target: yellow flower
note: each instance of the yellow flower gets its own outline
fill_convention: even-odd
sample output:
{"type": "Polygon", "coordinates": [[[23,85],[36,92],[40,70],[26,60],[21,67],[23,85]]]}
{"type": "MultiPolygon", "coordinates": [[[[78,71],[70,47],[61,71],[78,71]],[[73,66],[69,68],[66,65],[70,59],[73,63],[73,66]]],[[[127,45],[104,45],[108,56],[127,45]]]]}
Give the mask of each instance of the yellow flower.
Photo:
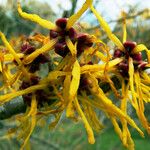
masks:
{"type": "MultiPolygon", "coordinates": [[[[133,127],[144,137],[143,133],[132,119],[128,115],[126,111],[129,94],[131,93],[133,97],[132,103],[137,111],[142,122],[145,126],[143,100],[149,98],[149,94],[142,94],[142,92],[149,93],[149,83],[145,83],[149,77],[145,72],[141,74],[141,72],[135,73],[135,80],[133,80],[134,66],[133,59],[129,57],[129,71],[128,83],[126,84],[126,78],[123,78],[119,72],[115,74],[114,72],[119,68],[115,67],[119,65],[124,61],[124,57],[120,57],[113,59],[109,52],[108,46],[94,36],[85,33],[81,33],[73,27],[75,23],[88,8],[90,8],[96,16],[109,37],[118,47],[120,53],[124,53],[126,50],[125,44],[122,44],[118,38],[112,33],[108,25],[92,6],[92,0],[86,0],[81,9],[75,14],[68,19],[66,18],[60,18],[53,24],[52,22],[45,20],[34,14],[29,14],[22,11],[20,3],[18,1],[18,11],[21,17],[36,23],[49,30],[49,36],[47,37],[40,34],[27,38],[34,41],[32,42],[26,40],[19,46],[20,51],[16,52],[13,47],[16,46],[10,44],[5,37],[3,33],[0,32],[0,36],[8,52],[7,54],[2,53],[0,59],[0,70],[3,75],[3,87],[0,89],[6,92],[0,97],[0,103],[1,105],[21,95],[27,106],[26,113],[17,116],[17,120],[20,124],[16,129],[8,133],[8,135],[14,135],[18,132],[18,138],[24,141],[21,147],[22,150],[26,145],[33,130],[40,119],[50,114],[54,115],[55,119],[49,126],[50,129],[55,127],[59,121],[62,114],[66,109],[66,116],[76,120],[80,117],[82,120],[86,129],[89,143],[94,144],[95,140],[93,130],[100,131],[103,127],[102,123],[99,120],[95,111],[95,108],[102,110],[111,121],[116,131],[123,142],[123,144],[131,149],[134,149],[134,144],[127,126],[128,123],[133,127]],[[121,108],[118,108],[106,95],[99,85],[102,80],[109,83],[112,90],[118,98],[122,98],[121,108]],[[55,67],[49,71],[45,77],[40,77],[40,65],[49,62],[50,54],[54,54],[53,57],[59,59],[52,62],[55,67]],[[117,90],[111,78],[112,74],[117,76],[122,79],[122,97],[117,90]],[[141,84],[136,94],[134,88],[134,81],[136,86],[141,84]],[[122,131],[118,124],[117,120],[120,120],[123,128],[122,131]],[[138,107],[137,100],[137,95],[142,99],[138,99],[140,104],[138,107]],[[15,73],[10,72],[14,69],[15,73]],[[98,64],[100,60],[102,64],[98,64]],[[10,64],[5,63],[9,61],[10,64]],[[140,75],[142,78],[138,79],[140,75]],[[41,43],[36,45],[35,43],[41,43]],[[11,68],[12,65],[15,68],[11,68]]],[[[143,45],[139,45],[134,48],[133,53],[137,53],[143,49],[143,45]]],[[[124,43],[126,40],[126,32],[124,27],[124,43]]],[[[149,52],[146,48],[146,51],[149,55],[149,52]]]]}
{"type": "MultiPolygon", "coordinates": [[[[148,66],[149,68],[150,58],[150,51],[142,44],[136,45],[136,43],[134,42],[127,41],[126,24],[126,22],[124,18],[123,27],[123,43],[113,34],[110,28],[103,18],[101,16],[94,8],[92,5],[91,9],[97,18],[100,24],[106,33],[110,40],[112,40],[117,47],[115,51],[114,52],[114,61],[119,58],[123,60],[122,61],[116,65],[115,69],[113,71],[109,71],[114,73],[120,80],[122,87],[122,93],[123,97],[121,100],[121,110],[127,113],[127,102],[130,101],[135,110],[140,121],[144,128],[150,133],[150,129],[149,124],[144,114],[144,104],[145,102],[149,102],[150,96],[149,92],[150,88],[149,83],[145,83],[150,80],[149,74],[148,74],[144,71],[148,66]],[[141,51],[142,51],[145,50],[147,54],[147,60],[143,60],[141,51]]],[[[121,119],[122,127],[123,127],[121,132],[121,128],[116,131],[120,136],[121,140],[122,140],[124,145],[128,147],[130,149],[134,149],[133,142],[130,136],[130,134],[128,130],[126,121],[123,119],[121,119]]],[[[111,62],[108,63],[111,64],[111,62]]]]}
{"type": "MultiPolygon", "coordinates": [[[[79,84],[80,78],[80,66],[78,60],[76,60],[77,51],[76,50],[77,44],[74,40],[78,39],[79,43],[85,42],[84,47],[91,47],[91,44],[87,35],[82,34],[75,38],[74,35],[76,36],[76,31],[72,27],[73,25],[88,8],[92,4],[92,0],[87,0],[81,9],[75,15],[71,16],[68,20],[64,18],[60,19],[56,21],[56,25],[49,21],[45,20],[34,14],[28,14],[22,11],[19,1],[18,3],[18,11],[20,15],[24,18],[32,21],[37,23],[45,28],[49,29],[53,39],[43,42],[44,46],[35,50],[28,44],[24,46],[23,51],[24,55],[22,57],[14,50],[5,37],[3,33],[0,32],[1,39],[9,52],[9,58],[5,55],[1,62],[5,62],[9,59],[13,64],[17,62],[16,67],[18,70],[17,74],[19,74],[17,81],[23,80],[20,87],[15,92],[7,91],[4,95],[0,96],[0,104],[3,104],[18,96],[22,96],[25,101],[29,98],[29,102],[30,102],[32,95],[31,107],[29,103],[29,107],[29,112],[27,108],[26,114],[17,119],[20,121],[20,133],[18,137],[23,138],[24,142],[21,148],[22,149],[26,144],[35,126],[36,122],[37,115],[47,115],[53,113],[57,116],[55,121],[52,124],[52,126],[56,125],[59,120],[61,113],[64,108],[64,105],[68,105],[67,111],[69,110],[73,100],[76,99],[77,92],[79,84]],[[64,64],[60,63],[54,71],[50,72],[48,76],[44,78],[39,81],[36,77],[36,73],[34,70],[33,74],[30,69],[33,65],[35,60],[45,53],[53,49],[60,55],[64,57],[67,54],[70,58],[70,54],[66,53],[65,55],[61,52],[57,52],[57,47],[62,43],[58,39],[53,36],[56,32],[60,37],[65,38],[65,47],[68,47],[72,56],[72,61],[68,64],[67,59],[64,64]],[[57,97],[49,95],[48,100],[52,97],[57,98],[55,105],[50,105],[50,107],[44,107],[41,112],[39,108],[39,113],[37,108],[40,104],[39,97],[41,98],[39,93],[42,92],[46,93],[50,85],[50,82],[53,88],[53,94],[57,97]],[[72,76],[72,81],[70,77],[69,90],[69,98],[68,102],[64,103],[64,97],[60,93],[60,89],[57,87],[63,84],[56,78],[65,76],[72,76]],[[70,31],[70,35],[65,34],[66,31],[70,31]],[[65,64],[65,68],[64,71],[60,71],[65,64]],[[60,31],[62,31],[65,35],[61,35],[60,31]],[[28,125],[25,131],[25,125],[28,125]],[[65,24],[65,30],[63,27],[65,24]],[[41,91],[37,93],[40,89],[41,91]],[[33,52],[29,51],[33,50],[33,52]]],[[[90,143],[94,143],[93,131],[91,130],[89,131],[90,127],[88,123],[84,117],[80,107],[76,100],[76,106],[79,110],[79,114],[83,119],[88,133],[90,137],[89,140],[90,143]]],[[[1,66],[1,70],[4,75],[5,72],[2,67],[3,63],[1,66]]],[[[41,40],[41,35],[40,38],[36,36],[34,39],[41,40]]],[[[13,87],[14,85],[13,83],[9,86],[13,87]]],[[[15,135],[16,129],[14,133],[15,135]]],[[[81,45],[78,46],[82,47],[81,45]]]]}

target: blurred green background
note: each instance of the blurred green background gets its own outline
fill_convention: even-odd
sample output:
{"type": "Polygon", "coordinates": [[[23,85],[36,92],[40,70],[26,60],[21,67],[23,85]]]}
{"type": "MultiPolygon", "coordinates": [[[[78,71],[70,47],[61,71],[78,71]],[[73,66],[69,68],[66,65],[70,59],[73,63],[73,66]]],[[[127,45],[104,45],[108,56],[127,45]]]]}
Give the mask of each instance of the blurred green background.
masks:
{"type": "MultiPolygon", "coordinates": [[[[96,143],[93,145],[88,144],[86,133],[82,123],[79,120],[79,123],[75,123],[67,119],[63,119],[66,117],[62,117],[60,122],[56,128],[52,131],[48,131],[48,126],[49,118],[46,119],[46,125],[43,127],[37,126],[31,138],[31,149],[34,150],[72,150],[79,150],[83,149],[88,150],[124,150],[119,138],[114,131],[111,123],[107,120],[103,114],[99,114],[102,121],[106,127],[101,133],[95,133],[96,143]]],[[[15,36],[18,36],[23,34],[28,35],[32,35],[36,33],[36,32],[40,32],[46,35],[50,32],[42,28],[35,24],[20,18],[17,12],[16,5],[16,0],[8,0],[4,5],[0,5],[0,29],[9,39],[15,36]]],[[[146,45],[150,50],[150,11],[147,7],[140,9],[140,4],[136,3],[135,5],[126,5],[128,11],[126,11],[127,24],[128,40],[136,41],[138,43],[142,43],[146,45]]],[[[70,0],[70,8],[66,9],[63,8],[59,2],[58,7],[61,13],[56,13],[51,7],[51,5],[49,5],[45,2],[35,0],[31,0],[27,2],[22,2],[23,10],[30,13],[35,13],[48,20],[54,21],[60,17],[68,17],[74,13],[78,8],[79,0],[70,0]]],[[[102,40],[109,43],[108,39],[102,30],[98,25],[97,21],[89,10],[81,19],[81,28],[84,27],[83,31],[95,34],[95,32],[99,31],[99,35],[102,40]]],[[[150,150],[150,138],[145,132],[145,138],[143,139],[135,130],[131,129],[132,136],[135,142],[136,150],[150,150]]],[[[116,18],[106,20],[108,21],[115,34],[121,39],[122,35],[122,24],[121,11],[116,18]]],[[[20,143],[15,139],[11,140],[0,140],[0,150],[15,150],[19,149],[20,143]]],[[[4,134],[9,128],[14,126],[10,120],[0,120],[0,135],[4,135],[4,134]]],[[[131,109],[130,114],[136,121],[136,116],[133,110],[131,109]]],[[[146,113],[148,117],[150,110],[149,104],[146,107],[146,113]]],[[[97,0],[98,1],[94,1],[94,5],[99,6],[101,1],[97,0]]],[[[107,18],[109,18],[106,14],[102,12],[102,15],[107,18]]]]}

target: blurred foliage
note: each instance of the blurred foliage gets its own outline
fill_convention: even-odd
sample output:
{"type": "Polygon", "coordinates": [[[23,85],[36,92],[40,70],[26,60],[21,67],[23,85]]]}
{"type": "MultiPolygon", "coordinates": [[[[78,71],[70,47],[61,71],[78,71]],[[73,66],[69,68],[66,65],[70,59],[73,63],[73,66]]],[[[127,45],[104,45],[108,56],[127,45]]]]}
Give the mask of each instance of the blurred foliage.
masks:
{"type": "MultiPolygon", "coordinates": [[[[61,121],[61,125],[60,123],[55,130],[47,132],[48,126],[43,127],[42,129],[40,126],[35,129],[34,133],[31,137],[30,142],[31,150],[42,150],[40,149],[47,150],[79,150],[83,149],[90,150],[125,150],[125,149],[122,145],[112,126],[103,130],[101,134],[97,133],[98,134],[95,133],[96,142],[94,145],[90,145],[87,140],[85,131],[82,123],[76,124],[66,119],[66,120],[61,121]]],[[[138,133],[133,130],[131,132],[134,140],[135,142],[136,150],[142,150],[144,144],[144,149],[147,150],[149,149],[150,145],[148,136],[145,133],[145,138],[143,139],[139,137],[138,133]]],[[[15,139],[12,140],[1,140],[0,143],[0,149],[5,150],[14,150],[19,149],[20,142],[19,144],[15,139]]],[[[4,131],[3,129],[8,129],[9,127],[5,125],[1,124],[1,130],[4,131]]]]}
{"type": "MultiPolygon", "coordinates": [[[[150,9],[148,8],[146,8],[142,10],[140,9],[140,5],[136,4],[138,5],[132,6],[128,6],[130,11],[126,12],[127,36],[127,39],[132,41],[136,41],[139,45],[141,43],[145,44],[150,50],[150,41],[149,43],[150,37],[149,39],[150,31],[150,24],[149,26],[150,20],[150,9]]],[[[123,26],[123,19],[120,11],[120,14],[116,20],[111,20],[108,22],[109,24],[114,26],[113,31],[114,34],[122,40],[123,29],[122,24],[123,26]],[[115,23],[115,27],[114,25],[115,23]]],[[[99,30],[99,26],[97,21],[95,19],[94,25],[91,26],[93,27],[87,27],[87,31],[94,34],[98,36],[103,40],[106,42],[108,42],[107,37],[104,31],[103,30],[99,30]]]]}
{"type": "MultiPolygon", "coordinates": [[[[141,43],[145,44],[150,50],[150,37],[149,39],[150,31],[150,25],[149,27],[150,19],[150,9],[147,8],[142,10],[138,11],[139,9],[139,5],[135,5],[137,6],[130,6],[129,9],[129,13],[128,11],[126,15],[127,21],[126,20],[127,28],[127,32],[128,36],[127,39],[130,40],[135,41],[140,44],[141,43]]],[[[114,32],[120,37],[122,37],[122,23],[120,18],[118,21],[118,22],[115,27],[114,32]]]]}
{"type": "MultiPolygon", "coordinates": [[[[0,6],[0,30],[9,38],[14,36],[18,36],[23,34],[27,35],[36,33],[37,32],[47,33],[47,30],[44,29],[35,24],[30,22],[23,19],[18,15],[17,8],[17,0],[8,0],[6,6],[0,6]]],[[[35,0],[31,0],[30,2],[26,3],[25,2],[22,4],[23,10],[29,13],[35,13],[39,15],[48,20],[52,20],[53,21],[55,19],[56,15],[48,4],[40,2],[36,3],[38,2],[35,0]]]]}

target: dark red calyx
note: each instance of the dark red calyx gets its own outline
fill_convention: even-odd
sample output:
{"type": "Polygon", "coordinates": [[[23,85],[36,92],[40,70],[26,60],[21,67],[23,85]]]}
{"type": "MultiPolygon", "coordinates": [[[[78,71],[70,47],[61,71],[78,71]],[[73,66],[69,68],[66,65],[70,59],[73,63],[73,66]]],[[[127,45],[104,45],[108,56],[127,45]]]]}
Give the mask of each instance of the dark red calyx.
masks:
{"type": "Polygon", "coordinates": [[[78,44],[81,45],[88,47],[90,47],[94,44],[93,43],[89,35],[87,34],[82,33],[77,35],[78,44]]]}
{"type": "Polygon", "coordinates": [[[90,61],[89,60],[88,65],[93,65],[92,61],[90,61]]]}
{"type": "Polygon", "coordinates": [[[66,43],[64,42],[57,42],[55,46],[56,51],[60,51],[58,50],[64,51],[66,47],[66,43]]]}
{"type": "Polygon", "coordinates": [[[65,29],[67,24],[67,18],[61,18],[59,19],[55,22],[58,27],[62,29],[65,29]]]}
{"type": "Polygon", "coordinates": [[[30,65],[29,72],[34,73],[40,69],[40,63],[38,63],[34,60],[30,65]]]}
{"type": "Polygon", "coordinates": [[[89,35],[87,34],[81,33],[77,35],[77,43],[78,41],[77,45],[78,55],[80,55],[84,50],[85,49],[88,47],[90,47],[94,44],[93,43],[89,35]]]}
{"type": "Polygon", "coordinates": [[[83,43],[86,42],[86,41],[88,37],[88,35],[83,33],[81,33],[77,35],[77,39],[79,43],[83,43]]]}
{"type": "Polygon", "coordinates": [[[36,93],[36,95],[38,102],[38,107],[43,107],[44,105],[44,103],[48,103],[49,99],[48,97],[51,96],[43,90],[38,90],[34,93],[36,93]]]}
{"type": "Polygon", "coordinates": [[[142,61],[142,54],[143,53],[139,52],[137,53],[136,53],[131,56],[133,59],[133,60],[138,61],[142,61]]]}
{"type": "Polygon", "coordinates": [[[60,42],[58,41],[55,45],[55,49],[54,49],[56,53],[63,57],[65,57],[69,51],[69,50],[65,42],[60,42]]]}
{"type": "Polygon", "coordinates": [[[22,96],[23,98],[24,103],[28,106],[31,106],[32,94],[30,93],[22,96]]]}
{"type": "Polygon", "coordinates": [[[144,70],[146,68],[147,62],[141,61],[138,66],[138,69],[144,70]]]}
{"type": "Polygon", "coordinates": [[[85,91],[87,95],[90,95],[91,94],[89,88],[93,87],[92,86],[92,81],[87,77],[83,75],[82,75],[80,79],[79,92],[80,95],[81,93],[81,91],[85,91]]]}
{"type": "Polygon", "coordinates": [[[91,41],[87,41],[86,46],[88,47],[92,47],[93,46],[93,42],[91,41]]]}
{"type": "Polygon", "coordinates": [[[119,64],[119,68],[123,70],[128,71],[129,67],[127,62],[122,62],[120,63],[119,64]]]}
{"type": "Polygon", "coordinates": [[[68,31],[69,38],[74,41],[76,39],[77,35],[77,33],[75,29],[71,27],[68,31]]]}
{"type": "Polygon", "coordinates": [[[118,64],[119,71],[123,77],[128,77],[128,74],[129,66],[127,62],[124,61],[118,64]]]}
{"type": "Polygon", "coordinates": [[[114,58],[118,58],[123,56],[123,52],[121,50],[117,49],[114,51],[114,58]]]}
{"type": "Polygon", "coordinates": [[[20,89],[25,89],[33,85],[35,85],[39,83],[40,79],[40,77],[36,76],[32,76],[31,75],[30,80],[26,81],[23,81],[20,87],[20,89]]]}
{"type": "Polygon", "coordinates": [[[40,79],[40,77],[36,76],[31,76],[30,81],[31,81],[31,85],[37,85],[39,83],[40,79]]]}
{"type": "Polygon", "coordinates": [[[128,41],[127,41],[123,44],[125,49],[130,53],[136,46],[137,45],[136,42],[128,41]]]}
{"type": "Polygon", "coordinates": [[[93,65],[93,63],[94,62],[90,61],[86,64],[91,65],[93,65]]]}
{"type": "Polygon", "coordinates": [[[33,73],[39,70],[40,68],[40,64],[42,64],[46,63],[50,61],[50,57],[49,54],[45,53],[43,54],[41,54],[36,58],[34,60],[30,65],[29,63],[29,72],[33,73]]]}
{"type": "Polygon", "coordinates": [[[91,81],[89,79],[83,76],[81,76],[80,80],[80,84],[79,89],[84,90],[88,89],[89,85],[90,87],[91,81]]]}
{"type": "Polygon", "coordinates": [[[58,32],[53,30],[50,30],[50,39],[51,39],[55,38],[59,36],[58,32]]]}
{"type": "Polygon", "coordinates": [[[21,90],[25,89],[29,87],[30,87],[30,82],[26,81],[23,81],[20,87],[21,90]]]}
{"type": "Polygon", "coordinates": [[[37,57],[37,61],[42,64],[46,63],[50,61],[50,57],[49,54],[41,54],[37,57]]]}
{"type": "Polygon", "coordinates": [[[21,47],[21,52],[26,54],[30,54],[35,51],[35,47],[30,45],[30,44],[26,42],[27,43],[24,43],[21,47]]]}

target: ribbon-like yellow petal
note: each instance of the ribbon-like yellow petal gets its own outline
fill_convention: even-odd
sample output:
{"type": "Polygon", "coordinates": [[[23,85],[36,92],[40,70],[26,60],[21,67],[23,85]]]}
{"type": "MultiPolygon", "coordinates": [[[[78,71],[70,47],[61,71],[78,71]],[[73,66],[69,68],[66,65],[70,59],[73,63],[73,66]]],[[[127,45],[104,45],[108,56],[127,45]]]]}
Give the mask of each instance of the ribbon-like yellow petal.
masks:
{"type": "Polygon", "coordinates": [[[39,17],[38,15],[34,14],[29,14],[25,12],[23,12],[20,4],[20,1],[18,0],[18,12],[20,15],[22,17],[33,22],[37,23],[41,26],[48,29],[54,29],[57,27],[51,22],[46,20],[39,17]]]}
{"type": "Polygon", "coordinates": [[[7,102],[16,97],[26,94],[31,93],[37,90],[42,89],[46,87],[48,83],[46,84],[42,84],[31,86],[30,87],[23,90],[22,90],[12,93],[7,94],[0,96],[0,104],[3,104],[7,102]]]}
{"type": "Polygon", "coordinates": [[[73,66],[72,75],[72,80],[70,86],[69,93],[69,97],[72,99],[74,99],[76,94],[77,94],[78,86],[79,88],[80,76],[80,66],[78,60],[76,60],[73,66]]]}
{"type": "Polygon", "coordinates": [[[142,136],[144,136],[143,132],[142,132],[133,120],[126,114],[116,106],[115,106],[109,98],[107,98],[103,91],[100,89],[97,81],[94,77],[90,76],[91,80],[93,85],[91,89],[90,87],[90,90],[100,101],[110,112],[111,110],[111,114],[113,114],[113,113],[120,118],[125,118],[129,124],[135,128],[141,135],[142,136]]]}
{"type": "Polygon", "coordinates": [[[67,117],[71,116],[72,112],[71,109],[72,111],[72,103],[76,96],[79,85],[80,79],[80,66],[78,62],[78,60],[76,60],[73,66],[72,75],[72,80],[70,84],[69,95],[69,103],[68,104],[66,113],[67,117]]]}
{"type": "Polygon", "coordinates": [[[117,121],[115,117],[110,117],[112,123],[114,127],[115,132],[119,135],[120,139],[122,139],[122,132],[117,121]]]}
{"type": "Polygon", "coordinates": [[[123,51],[124,49],[124,47],[120,40],[113,34],[112,33],[111,29],[110,28],[106,22],[97,11],[92,5],[91,8],[91,9],[94,14],[97,18],[100,24],[104,30],[107,34],[107,35],[110,39],[111,40],[115,43],[118,48],[123,51]]]}
{"type": "MultiPolygon", "coordinates": [[[[81,72],[82,74],[88,72],[100,71],[105,69],[106,63],[105,63],[101,65],[100,64],[90,65],[85,65],[82,67],[81,68],[81,72]]],[[[111,61],[109,61],[109,64],[107,69],[109,70],[110,68],[114,67],[122,61],[122,58],[118,58],[116,59],[115,59],[111,61]]]]}
{"type": "Polygon", "coordinates": [[[23,150],[23,149],[27,143],[35,127],[36,123],[36,119],[37,107],[37,103],[35,94],[33,94],[32,99],[31,105],[31,109],[28,115],[31,115],[31,124],[29,132],[27,135],[27,138],[26,136],[25,140],[21,146],[21,148],[19,149],[23,150]]]}
{"type": "Polygon", "coordinates": [[[42,47],[36,50],[25,58],[24,61],[25,64],[29,64],[30,63],[37,57],[41,54],[50,50],[52,50],[57,41],[57,39],[55,39],[50,41],[42,47]]]}
{"type": "Polygon", "coordinates": [[[67,26],[66,27],[67,29],[71,28],[74,24],[81,16],[92,4],[93,0],[86,0],[86,1],[83,5],[81,9],[75,14],[71,16],[67,22],[67,26]]]}
{"type": "Polygon", "coordinates": [[[77,110],[77,111],[81,117],[85,126],[85,128],[87,132],[88,136],[88,140],[90,144],[94,144],[95,142],[94,134],[93,133],[92,129],[87,120],[81,108],[80,107],[79,102],[78,104],[78,100],[76,97],[74,102],[77,110]]]}
{"type": "Polygon", "coordinates": [[[123,22],[123,43],[126,42],[127,38],[126,24],[126,13],[124,12],[122,12],[123,22]]]}
{"type": "Polygon", "coordinates": [[[23,64],[22,63],[19,57],[15,51],[11,46],[7,40],[5,36],[2,32],[0,32],[0,36],[7,49],[9,50],[10,54],[12,54],[19,65],[23,64]]]}
{"type": "Polygon", "coordinates": [[[71,72],[67,72],[59,71],[53,71],[49,73],[48,77],[48,81],[52,81],[55,80],[60,76],[72,75],[71,74],[71,72]]]}
{"type": "Polygon", "coordinates": [[[132,104],[136,110],[138,109],[138,105],[136,96],[134,88],[134,80],[133,75],[134,77],[134,67],[132,58],[129,58],[129,80],[130,88],[132,95],[132,104]]]}
{"type": "Polygon", "coordinates": [[[12,54],[14,58],[20,66],[21,68],[21,69],[26,76],[28,78],[29,78],[29,74],[25,68],[24,67],[23,65],[22,67],[22,62],[19,57],[15,51],[12,47],[7,40],[5,36],[2,32],[0,32],[0,36],[4,44],[9,51],[11,55],[12,54]]]}
{"type": "Polygon", "coordinates": [[[66,43],[73,57],[74,56],[77,54],[77,50],[76,47],[77,45],[76,44],[74,45],[68,36],[66,39],[66,43]]]}
{"type": "Polygon", "coordinates": [[[148,61],[150,64],[150,50],[148,50],[148,49],[144,44],[140,44],[138,45],[134,48],[132,53],[137,53],[145,50],[147,54],[148,61]]]}

